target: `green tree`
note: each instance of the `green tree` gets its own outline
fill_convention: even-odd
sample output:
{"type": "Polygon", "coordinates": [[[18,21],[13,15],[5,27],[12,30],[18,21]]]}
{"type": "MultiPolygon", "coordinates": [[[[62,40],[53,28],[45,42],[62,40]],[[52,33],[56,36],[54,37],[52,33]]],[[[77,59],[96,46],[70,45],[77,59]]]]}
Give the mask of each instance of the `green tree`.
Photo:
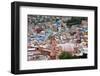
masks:
{"type": "Polygon", "coordinates": [[[81,24],[82,19],[83,20],[87,20],[87,17],[72,17],[71,19],[67,21],[67,25],[70,27],[73,25],[81,24]]]}

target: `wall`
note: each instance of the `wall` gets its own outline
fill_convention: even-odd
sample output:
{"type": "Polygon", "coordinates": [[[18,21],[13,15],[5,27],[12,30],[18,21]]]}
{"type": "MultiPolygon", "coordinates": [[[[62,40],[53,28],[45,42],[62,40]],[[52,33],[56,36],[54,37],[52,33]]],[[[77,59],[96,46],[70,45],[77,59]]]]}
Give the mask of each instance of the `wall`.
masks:
{"type": "MultiPolygon", "coordinates": [[[[11,8],[10,3],[14,1],[12,0],[1,0],[0,3],[0,76],[14,76],[14,75],[10,73],[10,59],[11,53],[10,55],[11,51],[10,49],[11,45],[11,40],[10,38],[11,34],[10,29],[11,31],[11,14],[10,16],[11,12],[11,8]]],[[[100,0],[20,0],[23,1],[37,2],[52,3],[67,4],[82,5],[98,6],[99,14],[100,12],[100,0]]],[[[79,76],[82,75],[80,76],[88,75],[99,76],[100,72],[100,68],[98,70],[89,70],[79,71],[61,72],[49,73],[45,73],[35,74],[34,75],[35,76],[56,76],[54,75],[59,76],[63,76],[61,75],[66,76],[70,76],[68,75],[73,76],[77,76],[75,75],[79,76]]],[[[28,74],[27,74],[24,76],[30,76],[34,74],[28,74]]],[[[100,18],[100,13],[98,16],[98,21],[100,18]]],[[[98,36],[99,38],[98,42],[100,42],[100,35],[98,36]]],[[[98,57],[100,58],[100,51],[99,53],[98,51],[99,55],[98,57]]],[[[98,30],[100,27],[99,25],[98,30]]],[[[99,58],[99,62],[100,63],[100,60],[99,58]]],[[[100,66],[100,64],[99,64],[99,68],[100,66]]],[[[99,23],[98,26],[100,23],[100,21],[99,23]]],[[[22,74],[21,76],[23,76],[22,74]]],[[[100,30],[99,31],[100,33],[100,30]]]]}

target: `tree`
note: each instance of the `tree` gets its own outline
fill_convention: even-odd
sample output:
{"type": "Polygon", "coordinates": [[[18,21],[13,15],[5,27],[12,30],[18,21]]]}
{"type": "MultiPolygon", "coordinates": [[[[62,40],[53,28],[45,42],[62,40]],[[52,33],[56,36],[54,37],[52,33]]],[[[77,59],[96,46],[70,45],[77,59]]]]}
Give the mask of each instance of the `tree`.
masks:
{"type": "Polygon", "coordinates": [[[67,21],[67,26],[70,27],[73,25],[77,25],[81,24],[82,19],[83,20],[87,20],[87,17],[72,17],[71,19],[67,21]]]}

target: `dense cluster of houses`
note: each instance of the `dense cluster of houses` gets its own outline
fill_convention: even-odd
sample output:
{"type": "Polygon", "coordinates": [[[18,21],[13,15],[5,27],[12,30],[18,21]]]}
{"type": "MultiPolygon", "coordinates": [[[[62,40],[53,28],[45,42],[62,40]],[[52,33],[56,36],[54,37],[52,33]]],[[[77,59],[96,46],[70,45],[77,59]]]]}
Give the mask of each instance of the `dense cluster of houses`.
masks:
{"type": "MultiPolygon", "coordinates": [[[[59,59],[59,55],[63,52],[68,52],[72,56],[82,57],[84,53],[85,54],[88,55],[88,21],[86,20],[81,20],[81,23],[79,24],[71,25],[70,28],[67,24],[68,19],[69,20],[71,20],[72,17],[62,16],[51,16],[35,15],[28,15],[28,33],[27,37],[28,41],[27,41],[28,43],[28,47],[27,45],[28,49],[27,54],[28,61],[35,60],[46,60],[55,59],[59,59]]],[[[87,56],[86,57],[87,59],[87,56]]]]}

